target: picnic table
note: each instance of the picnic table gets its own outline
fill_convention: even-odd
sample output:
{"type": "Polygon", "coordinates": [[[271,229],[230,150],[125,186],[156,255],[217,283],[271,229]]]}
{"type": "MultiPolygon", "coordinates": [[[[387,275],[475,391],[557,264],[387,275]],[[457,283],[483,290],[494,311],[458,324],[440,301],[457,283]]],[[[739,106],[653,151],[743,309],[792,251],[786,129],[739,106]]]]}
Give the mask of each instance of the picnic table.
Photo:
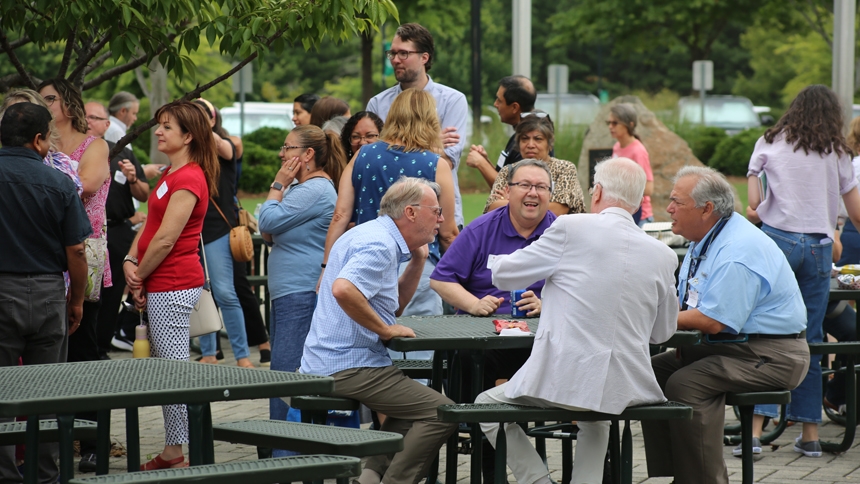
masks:
{"type": "Polygon", "coordinates": [[[37,483],[38,420],[40,415],[57,414],[60,435],[60,481],[65,484],[73,477],[72,428],[75,412],[97,411],[99,415],[97,461],[99,474],[107,474],[110,409],[125,408],[128,445],[128,472],[138,471],[140,463],[138,407],[174,404],[187,404],[189,417],[189,459],[191,466],[214,462],[210,402],[327,393],[334,389],[333,378],[296,373],[252,370],[222,365],[207,365],[185,361],[150,358],[142,358],[10,367],[0,367],[0,417],[28,416],[28,438],[24,483],[37,483]]]}

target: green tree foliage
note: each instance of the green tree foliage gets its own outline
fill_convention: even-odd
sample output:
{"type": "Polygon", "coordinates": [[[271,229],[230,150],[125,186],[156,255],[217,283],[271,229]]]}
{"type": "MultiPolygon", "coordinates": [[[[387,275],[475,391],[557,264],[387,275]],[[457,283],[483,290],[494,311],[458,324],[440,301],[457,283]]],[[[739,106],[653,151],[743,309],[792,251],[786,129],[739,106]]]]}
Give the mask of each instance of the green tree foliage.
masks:
{"type": "Polygon", "coordinates": [[[746,176],[750,159],[754,150],[755,144],[760,137],[764,134],[767,128],[753,128],[743,131],[735,136],[727,137],[718,143],[713,154],[708,162],[709,166],[728,176],[746,176]]]}
{"type": "MultiPolygon", "coordinates": [[[[271,50],[278,54],[288,45],[300,43],[307,50],[325,38],[343,42],[398,15],[392,0],[77,0],[70,2],[35,0],[27,2],[0,1],[0,52],[6,55],[15,72],[0,78],[0,92],[17,85],[34,87],[40,78],[55,77],[67,78],[85,91],[156,59],[179,81],[189,80],[198,86],[182,97],[191,99],[222,81],[253,59],[271,50]],[[237,66],[213,79],[197,79],[198,67],[191,54],[198,51],[204,42],[222,54],[242,59],[237,66]],[[20,48],[34,46],[39,51],[55,51],[61,45],[62,54],[55,68],[47,71],[43,62],[25,65],[17,54],[20,48]]],[[[154,119],[138,126],[117,149],[156,123],[154,119]]]]}

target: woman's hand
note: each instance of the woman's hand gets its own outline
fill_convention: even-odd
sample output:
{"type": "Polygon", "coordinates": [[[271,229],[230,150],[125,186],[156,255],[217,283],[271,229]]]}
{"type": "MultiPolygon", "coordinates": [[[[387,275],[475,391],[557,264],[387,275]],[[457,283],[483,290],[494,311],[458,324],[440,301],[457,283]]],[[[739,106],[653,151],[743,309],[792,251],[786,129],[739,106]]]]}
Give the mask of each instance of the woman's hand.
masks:
{"type": "Polygon", "coordinates": [[[147,298],[145,290],[142,287],[140,290],[136,290],[132,293],[135,306],[138,310],[142,310],[146,309],[147,298]]]}
{"type": "Polygon", "coordinates": [[[301,164],[298,155],[282,162],[282,165],[275,177],[275,181],[280,182],[285,187],[289,186],[297,176],[301,164]]]}
{"type": "Polygon", "coordinates": [[[139,290],[142,288],[142,279],[138,277],[137,272],[138,266],[129,261],[125,261],[123,264],[123,269],[125,277],[126,283],[132,291],[139,290]]]}

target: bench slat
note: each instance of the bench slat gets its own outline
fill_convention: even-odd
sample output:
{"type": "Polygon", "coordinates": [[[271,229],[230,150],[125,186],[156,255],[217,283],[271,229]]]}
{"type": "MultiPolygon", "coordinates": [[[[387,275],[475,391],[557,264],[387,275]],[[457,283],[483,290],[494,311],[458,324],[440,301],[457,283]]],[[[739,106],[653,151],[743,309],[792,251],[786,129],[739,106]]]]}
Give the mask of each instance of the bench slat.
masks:
{"type": "Polygon", "coordinates": [[[630,407],[618,415],[587,411],[574,411],[557,408],[545,408],[503,404],[471,404],[445,405],[438,407],[437,413],[441,421],[462,423],[475,422],[522,422],[545,421],[568,421],[573,420],[586,421],[619,420],[672,419],[692,419],[692,408],[688,406],[674,402],[667,402],[662,404],[634,407],[630,407]]]}
{"type": "Polygon", "coordinates": [[[810,354],[860,354],[860,342],[856,342],[844,341],[846,342],[818,343],[809,343],[810,354]]]}
{"type": "Polygon", "coordinates": [[[296,451],[308,454],[318,453],[360,457],[395,453],[403,450],[403,440],[400,434],[395,433],[291,422],[271,420],[245,420],[213,425],[213,435],[215,440],[296,451]]]}
{"type": "MultiPolygon", "coordinates": [[[[0,423],[0,446],[25,444],[27,421],[14,421],[8,422],[0,423]]],[[[74,420],[73,437],[76,440],[95,440],[97,437],[97,423],[85,420],[74,420]]],[[[39,438],[40,442],[57,442],[59,439],[57,420],[53,419],[45,419],[39,421],[39,438]]]]}
{"type": "Polygon", "coordinates": [[[357,410],[359,407],[359,402],[356,400],[338,397],[320,396],[298,396],[294,397],[290,397],[290,401],[289,405],[294,408],[302,410],[357,410]]]}
{"type": "Polygon", "coordinates": [[[310,455],[234,462],[190,467],[98,476],[86,478],[71,479],[68,484],[161,483],[197,483],[204,482],[208,484],[260,484],[282,482],[346,478],[357,476],[361,473],[360,459],[353,457],[322,455],[310,455]]]}
{"type": "Polygon", "coordinates": [[[768,392],[727,393],[725,404],[733,406],[744,406],[764,404],[786,404],[791,402],[790,391],[771,391],[768,392]]]}

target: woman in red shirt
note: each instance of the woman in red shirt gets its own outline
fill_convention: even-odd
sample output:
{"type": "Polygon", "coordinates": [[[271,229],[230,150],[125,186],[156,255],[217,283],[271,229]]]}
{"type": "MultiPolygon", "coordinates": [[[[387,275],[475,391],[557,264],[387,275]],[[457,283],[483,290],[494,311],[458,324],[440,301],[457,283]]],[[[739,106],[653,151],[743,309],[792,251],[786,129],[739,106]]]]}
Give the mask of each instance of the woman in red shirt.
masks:
{"type": "Polygon", "coordinates": [[[611,107],[609,117],[607,121],[611,136],[617,140],[613,148],[613,157],[623,157],[631,159],[642,167],[646,174],[646,185],[640,210],[634,216],[634,220],[641,226],[646,223],[653,222],[653,212],[650,196],[653,190],[653,176],[648,152],[635,133],[635,128],[638,124],[636,109],[632,104],[620,103],[611,107]]]}
{"type": "MultiPolygon", "coordinates": [[[[210,196],[216,195],[219,170],[214,140],[207,116],[200,106],[183,100],[160,107],[156,114],[159,124],[155,132],[158,142],[158,150],[166,154],[171,163],[161,177],[148,201],[148,216],[144,226],[139,232],[123,264],[126,281],[133,292],[136,305],[140,308],[146,307],[149,315],[149,334],[153,356],[187,361],[189,357],[189,322],[192,309],[199,299],[205,279],[199,256],[200,235],[210,196]]],[[[141,471],[186,466],[182,445],[189,442],[186,405],[163,406],[166,434],[164,451],[141,467],[141,471]]]]}

